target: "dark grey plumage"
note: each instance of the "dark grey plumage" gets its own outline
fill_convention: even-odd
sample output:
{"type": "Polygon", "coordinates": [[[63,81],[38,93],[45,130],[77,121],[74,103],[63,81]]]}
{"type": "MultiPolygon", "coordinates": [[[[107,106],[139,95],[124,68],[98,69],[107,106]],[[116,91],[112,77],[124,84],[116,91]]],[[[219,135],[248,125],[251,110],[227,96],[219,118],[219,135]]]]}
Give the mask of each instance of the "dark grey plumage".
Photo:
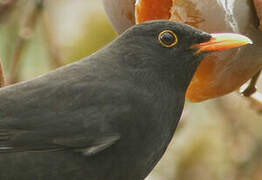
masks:
{"type": "Polygon", "coordinates": [[[195,70],[203,57],[202,53],[194,55],[194,50],[189,48],[192,44],[208,41],[211,36],[188,26],[168,21],[152,21],[132,27],[106,47],[92,55],[80,61],[58,69],[45,75],[26,82],[20,83],[0,89],[0,180],[7,180],[112,180],[140,180],[146,177],[164,153],[173,135],[183,109],[185,92],[195,70]],[[179,39],[177,45],[171,48],[165,48],[159,43],[157,38],[159,33],[167,29],[174,31],[179,39]]]}

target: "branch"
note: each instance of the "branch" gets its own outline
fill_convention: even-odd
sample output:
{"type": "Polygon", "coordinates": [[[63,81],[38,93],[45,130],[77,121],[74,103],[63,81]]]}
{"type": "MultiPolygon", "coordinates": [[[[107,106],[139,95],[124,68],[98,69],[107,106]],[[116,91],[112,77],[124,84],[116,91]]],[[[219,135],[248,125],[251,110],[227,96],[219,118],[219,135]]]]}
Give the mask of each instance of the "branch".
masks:
{"type": "Polygon", "coordinates": [[[262,94],[260,92],[256,91],[256,92],[252,94],[252,95],[248,97],[249,99],[250,104],[251,108],[258,112],[258,113],[262,113],[262,94]]]}
{"type": "Polygon", "coordinates": [[[42,19],[42,23],[41,23],[44,35],[45,35],[45,39],[47,44],[47,48],[50,58],[49,58],[52,64],[55,68],[59,67],[63,65],[61,56],[59,52],[59,49],[54,41],[54,40],[53,36],[52,31],[48,23],[48,22],[49,21],[44,18],[48,16],[47,13],[48,12],[44,12],[41,21],[42,19]]]}
{"type": "Polygon", "coordinates": [[[12,64],[11,65],[9,83],[11,84],[16,83],[18,80],[18,65],[21,59],[21,56],[26,44],[27,40],[30,39],[31,36],[33,31],[34,31],[37,21],[42,11],[42,4],[38,3],[40,2],[29,1],[25,9],[25,12],[22,23],[21,24],[19,30],[19,36],[16,42],[16,46],[11,60],[12,64]]]}
{"type": "Polygon", "coordinates": [[[259,19],[259,27],[258,27],[261,31],[262,29],[262,0],[253,0],[254,2],[255,7],[256,9],[257,15],[259,19]]]}
{"type": "Polygon", "coordinates": [[[262,113],[262,93],[257,90],[256,85],[256,84],[261,73],[261,71],[259,71],[253,76],[249,83],[250,84],[245,84],[240,88],[245,90],[243,91],[240,90],[239,93],[245,97],[249,99],[248,100],[252,109],[259,113],[262,113]]]}
{"type": "Polygon", "coordinates": [[[3,70],[1,60],[0,63],[0,87],[3,87],[5,84],[4,71],[3,70]]]}
{"type": "Polygon", "coordinates": [[[6,20],[6,15],[10,14],[11,11],[15,5],[17,1],[18,0],[5,0],[3,1],[4,0],[0,1],[0,21],[2,20],[6,20]]]}

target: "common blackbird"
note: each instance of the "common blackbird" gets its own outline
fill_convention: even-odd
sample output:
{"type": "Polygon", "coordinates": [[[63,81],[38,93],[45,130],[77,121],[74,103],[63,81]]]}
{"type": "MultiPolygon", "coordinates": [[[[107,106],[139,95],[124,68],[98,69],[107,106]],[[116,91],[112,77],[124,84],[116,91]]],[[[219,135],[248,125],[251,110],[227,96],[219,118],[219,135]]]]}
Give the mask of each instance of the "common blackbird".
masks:
{"type": "Polygon", "coordinates": [[[163,155],[172,137],[184,106],[185,92],[195,70],[202,59],[207,52],[227,49],[251,43],[249,39],[241,35],[227,34],[208,34],[186,25],[167,21],[150,21],[133,27],[129,29],[106,47],[86,58],[29,81],[23,82],[0,89],[0,180],[140,180],[145,178],[163,155]]]}

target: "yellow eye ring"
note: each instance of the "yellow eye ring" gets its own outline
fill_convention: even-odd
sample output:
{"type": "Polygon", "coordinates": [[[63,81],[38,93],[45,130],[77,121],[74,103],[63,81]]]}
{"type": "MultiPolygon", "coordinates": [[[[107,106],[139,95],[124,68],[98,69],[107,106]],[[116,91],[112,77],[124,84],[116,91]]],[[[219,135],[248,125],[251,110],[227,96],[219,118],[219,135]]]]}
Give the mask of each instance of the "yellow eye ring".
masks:
{"type": "Polygon", "coordinates": [[[158,39],[159,43],[163,46],[167,48],[170,48],[174,46],[178,43],[178,39],[176,35],[173,31],[169,30],[166,30],[162,31],[160,34],[159,32],[158,39]]]}

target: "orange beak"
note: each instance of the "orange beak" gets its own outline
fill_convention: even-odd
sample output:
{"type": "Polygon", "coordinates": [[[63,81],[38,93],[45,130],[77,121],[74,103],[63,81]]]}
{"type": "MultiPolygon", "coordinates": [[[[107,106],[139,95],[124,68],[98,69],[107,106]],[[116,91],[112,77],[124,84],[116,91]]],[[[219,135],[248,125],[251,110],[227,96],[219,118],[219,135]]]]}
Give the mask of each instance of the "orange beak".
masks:
{"type": "Polygon", "coordinates": [[[191,47],[197,49],[197,54],[201,52],[209,52],[220,51],[234,48],[242,46],[249,44],[253,44],[253,43],[250,39],[245,36],[239,34],[229,33],[220,33],[216,34],[211,34],[211,36],[212,36],[210,40],[206,42],[194,45],[191,47]]]}

